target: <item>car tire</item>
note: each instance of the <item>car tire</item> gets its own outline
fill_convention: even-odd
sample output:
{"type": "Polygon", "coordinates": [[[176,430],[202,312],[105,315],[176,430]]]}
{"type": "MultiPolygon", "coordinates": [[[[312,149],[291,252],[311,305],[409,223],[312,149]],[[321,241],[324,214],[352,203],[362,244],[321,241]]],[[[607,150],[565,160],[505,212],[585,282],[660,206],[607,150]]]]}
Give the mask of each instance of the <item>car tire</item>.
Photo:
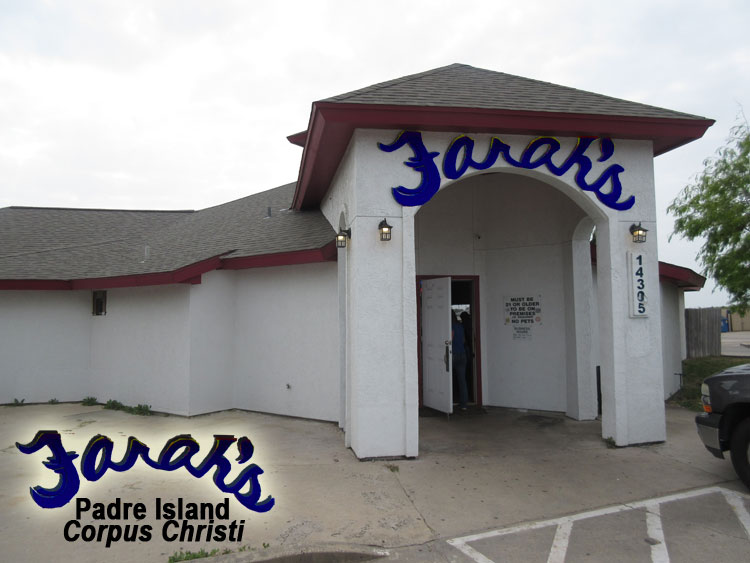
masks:
{"type": "Polygon", "coordinates": [[[730,446],[731,456],[731,460],[738,477],[750,489],[750,461],[749,457],[750,439],[750,418],[746,418],[739,423],[732,434],[730,446]]]}

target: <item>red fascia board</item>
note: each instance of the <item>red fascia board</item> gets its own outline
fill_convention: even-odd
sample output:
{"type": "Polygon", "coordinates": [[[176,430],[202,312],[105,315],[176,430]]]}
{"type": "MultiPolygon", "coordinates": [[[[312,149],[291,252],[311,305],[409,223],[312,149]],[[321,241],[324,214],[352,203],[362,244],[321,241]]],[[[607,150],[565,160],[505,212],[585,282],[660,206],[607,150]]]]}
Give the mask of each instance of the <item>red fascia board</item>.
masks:
{"type": "Polygon", "coordinates": [[[659,271],[660,279],[668,281],[687,291],[697,291],[703,288],[706,282],[706,278],[690,269],[672,264],[659,261],[659,271]]]}
{"type": "Polygon", "coordinates": [[[335,242],[331,242],[323,247],[318,249],[303,250],[254,256],[231,258],[226,258],[222,260],[221,268],[232,270],[266,267],[283,266],[301,264],[324,262],[336,260],[336,253],[335,242]]]}
{"type": "Polygon", "coordinates": [[[411,129],[431,131],[453,131],[467,133],[539,134],[566,136],[606,136],[614,138],[652,140],[654,155],[659,155],[701,137],[714,121],[706,119],[672,118],[655,118],[582,114],[420,106],[397,106],[366,104],[343,104],[317,101],[314,105],[293,205],[294,209],[307,209],[316,207],[326,192],[355,128],[388,129],[411,129]]]}
{"type": "Polygon", "coordinates": [[[68,290],[72,289],[70,281],[62,280],[39,280],[30,279],[26,280],[0,280],[0,290],[68,290]]]}
{"type": "Polygon", "coordinates": [[[89,289],[96,290],[126,287],[134,287],[186,283],[193,284],[200,283],[200,276],[209,271],[219,268],[221,263],[221,258],[217,256],[173,271],[156,273],[70,280],[0,280],[0,290],[82,290],[89,289]]]}
{"type": "Polygon", "coordinates": [[[224,269],[236,270],[241,269],[334,261],[338,258],[334,240],[321,248],[255,256],[223,259],[219,256],[206,260],[169,272],[130,275],[105,278],[95,278],[71,280],[0,280],[0,290],[84,290],[89,289],[96,290],[129,287],[136,287],[183,283],[192,285],[201,284],[201,275],[213,270],[224,269]]]}
{"type": "MultiPolygon", "coordinates": [[[[323,116],[316,109],[315,104],[313,104],[308,131],[299,168],[298,179],[292,203],[291,208],[296,209],[300,209],[301,202],[298,198],[305,194],[306,190],[300,190],[300,186],[303,182],[307,186],[312,182],[312,173],[322,141],[322,137],[325,127],[323,116]]],[[[324,152],[322,156],[326,157],[328,153],[324,152]]],[[[338,156],[340,161],[341,155],[338,156]]]]}
{"type": "Polygon", "coordinates": [[[72,289],[106,289],[122,287],[133,287],[185,283],[196,284],[196,278],[209,271],[217,269],[221,263],[221,258],[217,256],[184,267],[173,271],[147,274],[138,274],[105,278],[96,278],[76,280],[71,281],[72,289]]]}
{"type": "Polygon", "coordinates": [[[287,139],[290,143],[304,148],[307,137],[307,130],[301,132],[293,134],[288,136],[287,139]]]}

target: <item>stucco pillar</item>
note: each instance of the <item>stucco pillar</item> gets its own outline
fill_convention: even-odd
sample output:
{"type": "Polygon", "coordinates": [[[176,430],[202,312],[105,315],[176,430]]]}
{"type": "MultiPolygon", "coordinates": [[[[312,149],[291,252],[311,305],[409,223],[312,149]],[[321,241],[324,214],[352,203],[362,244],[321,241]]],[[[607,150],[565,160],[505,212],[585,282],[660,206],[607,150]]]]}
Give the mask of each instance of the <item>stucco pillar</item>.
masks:
{"type": "MultiPolygon", "coordinates": [[[[337,264],[338,296],[339,308],[339,418],[338,424],[344,431],[346,436],[349,430],[349,415],[347,385],[346,384],[348,359],[347,342],[347,256],[346,248],[338,249],[337,264]]],[[[348,442],[348,436],[344,440],[348,442]]]]}
{"type": "Polygon", "coordinates": [[[403,428],[405,449],[404,454],[409,457],[416,457],[418,452],[419,387],[418,382],[418,348],[417,324],[416,273],[415,216],[416,208],[404,209],[404,214],[402,222],[402,244],[403,260],[402,283],[402,298],[403,308],[402,315],[404,358],[403,370],[404,400],[405,415],[403,428]]]}
{"type": "Polygon", "coordinates": [[[616,218],[597,223],[597,264],[602,395],[602,433],[604,438],[613,438],[618,446],[661,441],[666,439],[665,414],[663,400],[663,386],[658,268],[655,223],[644,221],[643,226],[649,229],[647,243],[634,244],[628,230],[632,221],[616,218]],[[633,317],[631,313],[632,286],[628,252],[635,252],[643,256],[645,290],[647,297],[648,317],[633,317]]]}
{"type": "Polygon", "coordinates": [[[352,449],[359,458],[416,455],[416,422],[417,411],[416,370],[413,376],[414,382],[408,381],[406,372],[417,359],[404,352],[408,342],[417,337],[411,326],[416,322],[414,278],[413,218],[404,223],[400,217],[386,217],[393,228],[392,241],[384,242],[379,240],[378,224],[384,217],[380,216],[356,216],[351,223],[352,235],[348,252],[348,282],[349,304],[347,325],[349,337],[347,390],[350,397],[350,429],[347,434],[352,449]]]}
{"type": "Polygon", "coordinates": [[[568,313],[571,317],[568,322],[569,328],[567,395],[566,415],[578,420],[591,420],[597,417],[596,383],[596,370],[593,346],[593,281],[591,273],[591,254],[589,237],[595,223],[587,216],[578,225],[572,239],[570,249],[570,275],[572,303],[568,313]]]}

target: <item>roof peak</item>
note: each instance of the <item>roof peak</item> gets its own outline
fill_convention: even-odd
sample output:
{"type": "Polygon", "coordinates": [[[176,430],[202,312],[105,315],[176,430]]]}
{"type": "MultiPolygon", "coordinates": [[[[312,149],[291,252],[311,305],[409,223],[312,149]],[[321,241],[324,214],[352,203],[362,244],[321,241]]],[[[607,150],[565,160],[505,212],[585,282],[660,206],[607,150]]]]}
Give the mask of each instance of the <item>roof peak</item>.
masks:
{"type": "Polygon", "coordinates": [[[706,120],[699,116],[632,101],[540,80],[477,67],[462,63],[453,63],[448,65],[382,82],[321,100],[321,103],[362,104],[375,105],[451,107],[457,108],[601,115],[631,117],[706,120]]]}

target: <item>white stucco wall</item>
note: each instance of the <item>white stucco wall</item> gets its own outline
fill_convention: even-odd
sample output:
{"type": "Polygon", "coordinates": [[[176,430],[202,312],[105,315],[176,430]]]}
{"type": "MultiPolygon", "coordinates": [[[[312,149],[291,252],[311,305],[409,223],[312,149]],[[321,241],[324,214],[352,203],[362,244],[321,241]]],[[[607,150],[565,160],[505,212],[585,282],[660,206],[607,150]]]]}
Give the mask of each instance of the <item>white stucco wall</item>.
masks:
{"type": "Polygon", "coordinates": [[[667,398],[680,389],[680,374],[682,370],[683,349],[685,345],[684,322],[684,292],[674,285],[668,282],[660,282],[661,300],[662,330],[663,365],[664,375],[664,398],[667,398]]]}
{"type": "Polygon", "coordinates": [[[108,289],[106,316],[92,316],[91,291],[22,291],[0,292],[0,402],[11,402],[16,398],[27,402],[76,401],[92,395],[102,402],[113,399],[127,405],[148,404],[155,411],[191,415],[233,408],[336,421],[340,419],[339,398],[340,394],[337,263],[327,263],[236,271],[214,271],[203,275],[202,284],[108,289]]]}
{"type": "MultiPolygon", "coordinates": [[[[660,281],[659,286],[660,290],[662,343],[663,377],[663,398],[666,399],[680,389],[680,379],[679,375],[682,371],[682,361],[685,357],[684,300],[684,292],[673,284],[666,281],[660,281]]],[[[599,363],[599,333],[597,328],[599,316],[594,302],[595,312],[594,349],[596,350],[595,361],[599,363]]],[[[594,272],[594,285],[596,289],[596,272],[594,272]]]]}
{"type": "Polygon", "coordinates": [[[190,286],[189,313],[190,324],[189,329],[189,410],[191,415],[206,413],[231,408],[234,404],[232,393],[235,373],[235,352],[237,341],[242,336],[237,333],[236,318],[236,284],[237,274],[233,271],[213,271],[203,275],[201,284],[190,286]]]}
{"type": "Polygon", "coordinates": [[[92,378],[90,394],[104,402],[110,398],[128,405],[149,404],[153,410],[185,415],[190,414],[189,341],[189,311],[190,285],[169,285],[165,286],[113,289],[108,291],[106,316],[92,317],[91,346],[91,362],[92,378]]]}
{"type": "Polygon", "coordinates": [[[264,412],[335,421],[339,420],[339,349],[337,275],[336,262],[236,271],[235,334],[233,407],[264,412]]]}
{"type": "Polygon", "coordinates": [[[92,298],[90,292],[52,291],[0,291],[0,403],[11,403],[15,399],[31,402],[46,402],[52,399],[63,401],[81,400],[88,393],[90,381],[90,347],[92,298]]]}

